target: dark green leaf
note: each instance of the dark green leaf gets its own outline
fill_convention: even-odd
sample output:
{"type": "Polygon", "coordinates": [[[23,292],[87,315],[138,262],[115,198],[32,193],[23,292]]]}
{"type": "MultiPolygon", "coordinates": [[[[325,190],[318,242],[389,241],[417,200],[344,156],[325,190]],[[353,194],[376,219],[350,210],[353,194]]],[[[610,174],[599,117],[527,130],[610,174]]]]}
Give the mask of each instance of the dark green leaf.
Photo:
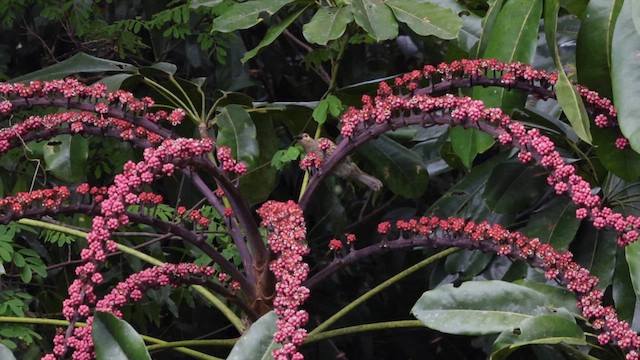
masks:
{"type": "Polygon", "coordinates": [[[73,74],[82,73],[110,72],[132,72],[136,70],[135,66],[125,63],[98,58],[84,53],[78,53],[70,58],[61,62],[57,63],[53,65],[19,77],[10,80],[13,82],[27,82],[33,80],[47,80],[63,78],[73,74]]]}
{"type": "Polygon", "coordinates": [[[46,169],[52,173],[55,177],[68,183],[78,182],[86,178],[87,159],[89,150],[88,139],[81,136],[65,135],[60,135],[53,138],[43,147],[44,159],[46,169]]]}
{"type": "Polygon", "coordinates": [[[275,24],[270,26],[265,36],[256,47],[249,51],[245,53],[241,60],[243,64],[251,59],[256,56],[261,49],[269,45],[274,41],[311,5],[306,6],[293,13],[285,19],[275,24]]]}
{"type": "Polygon", "coordinates": [[[637,115],[640,114],[640,102],[637,98],[637,94],[640,93],[640,61],[637,60],[640,53],[640,35],[635,28],[631,16],[631,1],[625,1],[616,22],[612,45],[612,66],[611,71],[614,102],[618,111],[618,121],[623,134],[629,139],[631,146],[636,152],[640,152],[640,123],[637,119],[637,115]]]}
{"type": "Polygon", "coordinates": [[[397,37],[398,33],[398,25],[393,15],[392,11],[384,2],[375,0],[352,0],[352,9],[356,23],[360,26],[372,37],[378,41],[388,40],[397,37]]]}
{"type": "Polygon", "coordinates": [[[553,303],[555,308],[563,308],[572,313],[578,314],[580,311],[577,307],[576,295],[564,288],[523,279],[513,282],[515,284],[533,289],[545,295],[546,299],[554,299],[550,302],[553,303]]]}
{"type": "Polygon", "coordinates": [[[25,283],[30,283],[33,277],[33,273],[31,267],[27,266],[20,268],[20,276],[21,280],[25,283]]]}
{"type": "Polygon", "coordinates": [[[590,0],[583,14],[577,40],[576,51],[576,63],[579,83],[597,91],[602,95],[608,98],[612,98],[611,79],[610,75],[611,63],[611,44],[616,20],[622,4],[622,0],[590,0]]]}
{"type": "Polygon", "coordinates": [[[586,345],[585,335],[581,328],[573,320],[553,315],[541,315],[523,320],[517,327],[503,331],[498,337],[494,343],[491,359],[498,360],[505,359],[512,352],[521,346],[537,344],[557,344],[561,342],[571,345],[586,345]]]}
{"type": "Polygon", "coordinates": [[[142,360],[151,358],[140,335],[125,321],[117,318],[112,314],[104,312],[95,312],[92,330],[92,336],[96,352],[96,360],[142,360]]]}
{"type": "Polygon", "coordinates": [[[241,3],[235,3],[221,15],[213,20],[212,25],[212,31],[226,32],[231,32],[240,29],[246,29],[258,24],[261,20],[258,16],[264,12],[272,15],[286,5],[295,0],[254,0],[241,3]]]}
{"type": "Polygon", "coordinates": [[[604,167],[609,171],[621,178],[628,181],[637,181],[640,177],[640,154],[629,148],[624,149],[620,149],[615,146],[615,141],[619,134],[616,130],[609,128],[604,128],[593,127],[592,131],[596,154],[604,167]]]}
{"type": "Polygon", "coordinates": [[[620,319],[630,322],[633,320],[635,309],[635,305],[637,300],[631,278],[629,267],[626,260],[626,253],[625,249],[617,248],[615,268],[612,286],[612,295],[618,315],[620,319]]]}
{"type": "Polygon", "coordinates": [[[557,100],[577,135],[584,141],[588,143],[592,143],[592,138],[589,130],[590,126],[590,121],[583,100],[567,77],[560,59],[556,39],[558,16],[558,12],[560,8],[559,0],[545,0],[544,13],[544,28],[548,45],[557,68],[558,74],[558,79],[555,87],[557,100]]]}
{"type": "Polygon", "coordinates": [[[551,200],[540,209],[533,213],[525,230],[525,234],[532,238],[539,238],[542,242],[551,244],[556,249],[567,249],[569,245],[573,240],[582,221],[576,218],[575,213],[577,206],[567,197],[556,197],[551,200]]]}
{"type": "Polygon", "coordinates": [[[369,161],[375,170],[374,175],[380,178],[386,187],[387,187],[393,192],[405,198],[414,198],[422,195],[426,190],[428,182],[428,174],[421,158],[409,149],[404,147],[383,135],[377,139],[363,144],[359,153],[369,161]]]}
{"type": "Polygon", "coordinates": [[[216,141],[218,145],[231,147],[233,157],[239,161],[245,162],[250,170],[254,166],[259,155],[259,145],[256,139],[256,128],[251,118],[247,112],[242,106],[232,104],[222,108],[216,117],[219,130],[216,141]]]}
{"type": "Polygon", "coordinates": [[[482,20],[482,33],[476,46],[475,47],[475,54],[474,58],[481,58],[483,55],[489,41],[490,35],[493,30],[497,17],[502,7],[504,0],[488,0],[489,9],[482,20]]]}
{"type": "MultiPolygon", "coordinates": [[[[542,0],[510,0],[504,4],[496,20],[494,28],[488,41],[486,49],[483,55],[484,58],[493,58],[507,63],[519,61],[526,63],[533,63],[537,41],[539,20],[542,12],[542,0]]],[[[501,108],[509,114],[515,108],[523,107],[526,95],[521,93],[511,92],[503,88],[487,87],[489,88],[474,88],[473,98],[484,101],[485,106],[501,108]]]]}
{"type": "Polygon", "coordinates": [[[344,34],[347,25],[353,21],[353,14],[350,6],[344,6],[339,8],[333,7],[323,7],[317,11],[311,21],[303,26],[303,35],[308,42],[325,46],[329,41],[337,39],[344,34]]]}
{"type": "Polygon", "coordinates": [[[442,286],[424,293],[412,308],[411,313],[428,327],[445,333],[463,335],[484,335],[497,333],[514,328],[524,320],[538,314],[546,307],[554,305],[544,294],[529,288],[502,281],[475,281],[462,283],[458,288],[450,284],[442,286]]]}
{"type": "Polygon", "coordinates": [[[263,316],[254,323],[251,326],[243,335],[233,348],[227,358],[227,360],[268,360],[272,359],[271,353],[277,346],[273,339],[273,335],[277,329],[276,322],[276,314],[272,311],[263,316]]]}
{"type": "Polygon", "coordinates": [[[259,155],[257,159],[257,166],[254,170],[249,172],[240,179],[240,189],[245,195],[249,204],[255,204],[265,201],[271,192],[276,179],[276,169],[270,163],[274,154],[277,149],[277,139],[271,116],[268,114],[254,117],[256,130],[258,135],[259,147],[259,155]]]}
{"type": "Polygon", "coordinates": [[[599,281],[597,287],[602,290],[606,289],[612,282],[615,266],[612,265],[616,263],[617,241],[617,237],[614,231],[597,230],[589,223],[582,226],[576,237],[575,247],[571,247],[574,254],[574,260],[584,267],[589,270],[592,275],[598,277],[599,281]]]}
{"type": "Polygon", "coordinates": [[[542,190],[547,186],[546,181],[546,172],[539,167],[527,166],[516,162],[502,164],[495,168],[490,177],[487,183],[492,184],[484,190],[483,196],[489,208],[499,213],[514,213],[525,209],[532,204],[533,201],[539,197],[542,190]]]}
{"type": "Polygon", "coordinates": [[[491,148],[495,141],[491,135],[476,129],[466,129],[460,126],[455,126],[450,129],[451,144],[454,151],[460,158],[462,162],[467,168],[471,168],[473,161],[478,154],[482,153],[491,148]]]}
{"type": "Polygon", "coordinates": [[[635,242],[625,247],[625,254],[631,280],[635,294],[636,298],[640,298],[640,242],[635,242]]]}
{"type": "Polygon", "coordinates": [[[396,18],[400,21],[405,23],[417,34],[423,36],[433,35],[443,39],[455,39],[462,25],[462,19],[450,9],[444,8],[428,2],[419,2],[416,0],[386,0],[386,5],[391,8],[396,18]]]}

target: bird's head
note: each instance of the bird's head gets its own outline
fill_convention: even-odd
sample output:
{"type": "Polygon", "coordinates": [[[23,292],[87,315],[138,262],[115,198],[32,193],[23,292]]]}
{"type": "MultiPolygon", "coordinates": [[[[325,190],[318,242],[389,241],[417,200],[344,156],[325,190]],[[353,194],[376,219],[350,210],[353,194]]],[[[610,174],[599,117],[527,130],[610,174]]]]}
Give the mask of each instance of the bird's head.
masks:
{"type": "Polygon", "coordinates": [[[307,152],[311,152],[315,151],[314,146],[317,144],[315,139],[308,134],[306,133],[302,133],[301,135],[295,137],[305,150],[307,152]]]}

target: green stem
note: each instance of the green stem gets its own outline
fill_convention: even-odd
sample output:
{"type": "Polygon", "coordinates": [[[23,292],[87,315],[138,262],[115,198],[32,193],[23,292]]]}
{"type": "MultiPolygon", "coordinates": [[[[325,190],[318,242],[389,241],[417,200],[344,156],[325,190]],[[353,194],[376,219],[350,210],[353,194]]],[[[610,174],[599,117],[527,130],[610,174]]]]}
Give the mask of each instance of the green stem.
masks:
{"type": "Polygon", "coordinates": [[[350,335],[362,332],[378,330],[383,330],[397,328],[420,327],[425,327],[424,323],[418,320],[403,320],[399,321],[393,321],[358,325],[327,331],[317,334],[310,334],[304,344],[307,344],[338,336],[350,335]]]}
{"type": "Polygon", "coordinates": [[[310,336],[315,335],[322,332],[341,318],[361,304],[395,283],[428,265],[444,258],[451,254],[460,250],[460,248],[454,247],[440,252],[406,269],[370,290],[340,310],[309,333],[310,336]]]}
{"type": "MultiPolygon", "coordinates": [[[[37,318],[21,317],[0,317],[0,323],[15,323],[28,324],[45,325],[60,326],[64,327],[69,325],[69,321],[62,320],[37,318]]],[[[174,349],[179,352],[189,355],[195,359],[208,360],[222,360],[222,359],[187,348],[183,347],[175,347],[174,349]]],[[[150,350],[155,346],[161,346],[168,343],[160,339],[144,335],[140,335],[146,342],[156,344],[148,346],[150,350]]],[[[82,327],[86,326],[86,323],[82,322],[75,322],[74,325],[78,327],[82,327]]],[[[220,341],[229,341],[225,339],[220,341]]]]}
{"type": "Polygon", "coordinates": [[[235,339],[220,339],[198,340],[188,340],[168,342],[160,343],[153,345],[148,346],[147,349],[150,351],[161,349],[167,349],[179,347],[191,347],[214,346],[219,346],[232,347],[237,343],[238,339],[234,338],[235,339]]]}
{"type": "Polygon", "coordinates": [[[193,108],[190,109],[183,101],[171,92],[161,85],[154,81],[150,79],[145,77],[143,81],[165,95],[173,104],[173,105],[182,109],[195,121],[200,118],[193,112],[193,108]]]}
{"type": "MultiPolygon", "coordinates": [[[[191,287],[208,301],[215,307],[219,309],[238,331],[239,333],[243,333],[245,327],[240,318],[225,304],[212,293],[201,285],[191,285],[191,287]]],[[[86,239],[87,233],[78,230],[67,228],[63,226],[52,224],[38,220],[28,219],[19,219],[18,223],[56,231],[80,237],[86,239]]],[[[122,252],[133,256],[153,265],[158,266],[164,264],[164,263],[144,253],[124,245],[117,243],[117,249],[122,252]]]]}
{"type": "MultiPolygon", "coordinates": [[[[184,97],[188,102],[191,108],[193,114],[196,114],[197,111],[195,106],[192,100],[191,99],[184,90],[182,86],[177,82],[172,74],[170,74],[169,77],[170,81],[176,86],[184,97]]],[[[204,120],[199,117],[195,117],[194,119],[200,119],[199,123],[203,121],[204,120]]],[[[203,113],[200,115],[204,115],[204,111],[203,113]]]]}

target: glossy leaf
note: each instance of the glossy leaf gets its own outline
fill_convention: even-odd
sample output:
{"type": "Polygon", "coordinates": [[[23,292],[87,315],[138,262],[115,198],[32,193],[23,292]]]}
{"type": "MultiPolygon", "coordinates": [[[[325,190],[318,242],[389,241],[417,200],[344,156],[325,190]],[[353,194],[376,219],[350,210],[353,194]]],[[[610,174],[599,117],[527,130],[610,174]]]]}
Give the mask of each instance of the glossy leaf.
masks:
{"type": "Polygon", "coordinates": [[[309,6],[304,7],[293,13],[285,19],[270,26],[265,35],[265,36],[256,47],[249,51],[245,53],[241,60],[243,64],[251,59],[256,56],[261,49],[268,46],[280,36],[309,6]]]}
{"type": "Polygon", "coordinates": [[[626,258],[626,250],[618,248],[616,255],[615,269],[612,286],[612,295],[618,315],[620,319],[631,322],[634,316],[635,306],[637,299],[631,278],[630,271],[626,258]]]}
{"type": "MultiPolygon", "coordinates": [[[[510,0],[505,3],[497,17],[494,28],[488,41],[486,49],[483,55],[484,58],[493,58],[507,63],[519,61],[526,63],[533,63],[537,41],[539,20],[542,13],[542,0],[510,0]]],[[[498,107],[509,113],[515,108],[523,106],[526,95],[521,93],[511,92],[503,88],[487,87],[489,88],[474,88],[473,98],[483,100],[487,107],[498,107]]]]}
{"type": "Polygon", "coordinates": [[[73,74],[81,73],[114,72],[134,72],[136,67],[126,63],[94,57],[85,53],[79,53],[69,58],[50,66],[13,79],[10,82],[27,82],[33,80],[41,80],[61,79],[73,74]]]}
{"type": "Polygon", "coordinates": [[[617,237],[614,231],[596,230],[590,223],[586,223],[580,229],[576,237],[576,242],[572,248],[574,255],[574,260],[584,267],[589,270],[591,274],[598,277],[599,281],[597,287],[602,290],[606,289],[612,282],[615,266],[611,266],[616,263],[617,241],[617,237]]]}
{"type": "Polygon", "coordinates": [[[497,360],[505,359],[512,352],[521,346],[537,344],[557,344],[561,342],[571,345],[586,345],[585,335],[581,328],[571,319],[553,315],[541,315],[523,320],[517,327],[502,332],[493,344],[493,352],[490,359],[497,360]]]}
{"type": "Polygon", "coordinates": [[[539,238],[542,242],[551,244],[555,249],[568,249],[569,244],[573,241],[582,221],[577,219],[575,215],[577,207],[568,197],[557,197],[552,199],[540,209],[532,214],[525,230],[525,234],[532,238],[539,238]]]}
{"type": "Polygon", "coordinates": [[[558,71],[558,79],[555,87],[557,99],[576,134],[584,141],[588,143],[592,143],[592,138],[590,132],[590,120],[585,107],[583,100],[566,75],[562,64],[560,58],[556,41],[557,26],[558,20],[558,12],[560,8],[559,0],[545,0],[544,15],[544,28],[547,42],[558,71]]]}
{"type": "Polygon", "coordinates": [[[118,319],[112,314],[104,312],[95,312],[92,330],[92,336],[96,353],[96,360],[142,360],[151,358],[141,337],[126,321],[118,319]]]}
{"type": "Polygon", "coordinates": [[[264,12],[272,15],[278,11],[284,6],[294,1],[292,0],[254,0],[241,3],[235,3],[223,13],[212,21],[212,32],[217,31],[226,33],[241,29],[246,29],[258,24],[261,20],[258,16],[264,12]]]}
{"type": "Polygon", "coordinates": [[[9,348],[2,344],[0,344],[0,359],[7,360],[16,360],[15,356],[14,356],[12,351],[9,348]]]}
{"type": "Polygon", "coordinates": [[[636,117],[640,112],[640,102],[636,96],[640,91],[640,63],[637,58],[640,51],[640,35],[635,28],[631,16],[631,1],[625,1],[616,22],[612,44],[612,84],[614,101],[618,111],[618,121],[623,134],[629,139],[631,146],[636,152],[640,152],[640,123],[636,117]]]}
{"type": "Polygon", "coordinates": [[[548,299],[552,299],[552,302],[555,308],[565,308],[568,312],[577,314],[581,312],[577,307],[576,295],[564,288],[558,286],[550,285],[538,282],[522,279],[513,282],[514,284],[527,287],[543,294],[548,299]]]}
{"type": "Polygon", "coordinates": [[[87,160],[89,151],[88,140],[81,136],[63,135],[59,135],[48,141],[43,147],[44,162],[47,170],[51,172],[55,177],[69,183],[78,182],[86,178],[86,174],[87,160]]]}
{"type": "Polygon", "coordinates": [[[455,39],[462,25],[462,19],[455,13],[452,10],[438,6],[428,2],[419,2],[416,0],[388,0],[384,3],[391,8],[397,20],[407,24],[416,34],[423,36],[433,35],[442,39],[455,39]]]}
{"type": "Polygon", "coordinates": [[[482,18],[470,11],[458,1],[454,0],[418,0],[421,2],[428,2],[446,8],[453,10],[457,14],[461,14],[463,23],[458,35],[457,39],[453,41],[454,44],[467,53],[471,53],[473,46],[477,44],[482,33],[482,23],[481,25],[482,18]]]}
{"type": "Polygon", "coordinates": [[[356,23],[361,27],[372,37],[378,41],[388,40],[397,37],[398,33],[398,25],[393,15],[392,11],[384,2],[375,0],[352,0],[352,9],[356,23]]]}
{"type": "Polygon", "coordinates": [[[337,39],[344,34],[347,26],[350,23],[354,20],[350,5],[337,8],[335,7],[323,7],[317,11],[311,20],[303,26],[303,34],[306,40],[313,43],[325,46],[329,41],[337,39]]]}
{"type": "Polygon", "coordinates": [[[413,152],[385,136],[381,135],[378,139],[370,141],[362,145],[359,154],[366,158],[375,170],[373,174],[383,182],[385,187],[387,187],[396,194],[406,198],[414,198],[422,195],[426,190],[429,180],[425,165],[420,157],[413,152]]]}
{"type": "Polygon", "coordinates": [[[629,270],[630,277],[633,287],[636,298],[640,298],[640,242],[635,242],[625,247],[625,255],[629,270]]]}
{"type": "Polygon", "coordinates": [[[578,79],[579,83],[599,92],[603,97],[612,98],[612,93],[610,72],[611,68],[611,44],[616,20],[622,4],[622,0],[590,0],[581,18],[581,23],[576,46],[576,62],[578,79]]]}
{"type": "Polygon", "coordinates": [[[464,165],[468,168],[471,168],[473,161],[477,155],[484,152],[492,147],[495,142],[494,138],[490,135],[477,129],[466,129],[460,126],[456,126],[451,128],[450,132],[451,144],[454,151],[459,157],[464,165]]]}
{"type": "Polygon", "coordinates": [[[271,192],[276,179],[276,168],[270,165],[273,156],[277,148],[277,139],[271,116],[267,114],[263,115],[255,116],[255,125],[259,143],[259,155],[257,159],[257,166],[240,179],[240,189],[245,195],[247,200],[251,205],[265,201],[271,192]]]}
{"type": "Polygon", "coordinates": [[[478,42],[474,47],[474,58],[480,58],[482,57],[488,43],[490,35],[493,30],[497,17],[502,7],[504,0],[489,0],[488,2],[489,8],[486,13],[482,21],[482,32],[478,42]]]}
{"type": "Polygon", "coordinates": [[[217,146],[227,146],[231,148],[233,157],[239,161],[245,162],[250,170],[254,166],[259,155],[259,145],[256,139],[256,128],[251,118],[245,109],[239,105],[231,104],[222,108],[216,118],[216,123],[219,130],[216,140],[217,146]]]}
{"type": "Polygon", "coordinates": [[[600,128],[594,127],[592,131],[596,154],[604,167],[609,171],[621,178],[628,181],[635,181],[640,179],[640,154],[629,148],[621,150],[615,146],[615,139],[620,136],[618,131],[610,128],[600,128]]]}
{"type": "Polygon", "coordinates": [[[499,165],[493,171],[487,183],[491,185],[484,190],[483,197],[490,209],[500,213],[516,213],[527,208],[533,201],[539,197],[541,192],[546,188],[546,172],[542,169],[538,167],[521,165],[519,162],[511,162],[499,165]]]}
{"type": "Polygon", "coordinates": [[[226,360],[268,360],[273,359],[271,355],[272,351],[276,348],[276,344],[273,340],[273,335],[277,329],[276,322],[276,314],[272,311],[263,316],[254,323],[251,326],[242,336],[232,349],[226,360]]]}
{"type": "Polygon", "coordinates": [[[448,284],[423,293],[410,312],[428,327],[445,333],[463,335],[484,335],[497,333],[514,328],[524,320],[540,313],[547,306],[553,305],[552,299],[547,298],[544,294],[529,288],[502,281],[475,281],[462,283],[459,287],[448,284]]]}

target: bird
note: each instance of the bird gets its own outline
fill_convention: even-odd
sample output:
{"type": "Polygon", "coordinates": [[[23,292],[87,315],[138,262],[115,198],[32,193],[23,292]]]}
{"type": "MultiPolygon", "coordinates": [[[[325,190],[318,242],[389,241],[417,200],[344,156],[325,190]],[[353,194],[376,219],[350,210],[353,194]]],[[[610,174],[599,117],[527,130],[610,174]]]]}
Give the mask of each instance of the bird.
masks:
{"type": "MultiPolygon", "coordinates": [[[[383,186],[382,182],[377,178],[362,171],[353,161],[348,155],[344,160],[333,169],[332,173],[341,178],[348,180],[357,180],[374,191],[379,191],[383,186]]],[[[336,144],[325,138],[325,144],[329,144],[321,147],[320,142],[312,137],[308,133],[304,133],[296,137],[296,138],[307,154],[311,153],[315,153],[317,157],[324,161],[326,156],[330,156],[336,148],[336,144]]]]}

